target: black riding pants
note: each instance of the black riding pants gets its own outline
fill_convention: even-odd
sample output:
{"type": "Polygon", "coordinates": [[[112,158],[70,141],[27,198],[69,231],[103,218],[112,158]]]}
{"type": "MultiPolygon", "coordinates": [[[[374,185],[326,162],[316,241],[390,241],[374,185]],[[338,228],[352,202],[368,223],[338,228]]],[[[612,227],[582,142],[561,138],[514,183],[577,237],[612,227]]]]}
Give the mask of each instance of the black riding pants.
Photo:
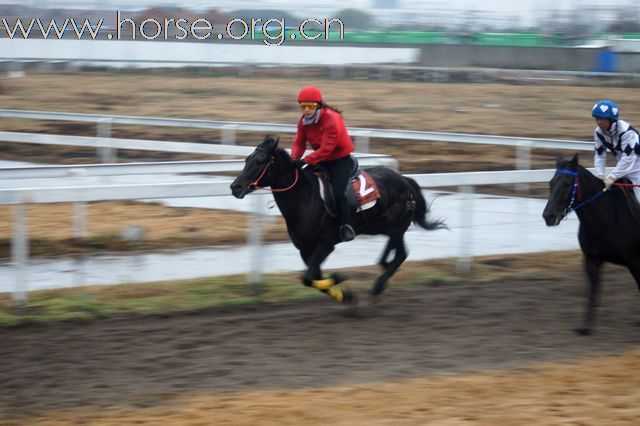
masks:
{"type": "Polygon", "coordinates": [[[347,224],[351,224],[351,212],[349,207],[347,198],[345,194],[349,180],[353,163],[351,157],[347,156],[336,160],[320,163],[327,171],[329,173],[334,196],[337,206],[340,225],[347,224]]]}

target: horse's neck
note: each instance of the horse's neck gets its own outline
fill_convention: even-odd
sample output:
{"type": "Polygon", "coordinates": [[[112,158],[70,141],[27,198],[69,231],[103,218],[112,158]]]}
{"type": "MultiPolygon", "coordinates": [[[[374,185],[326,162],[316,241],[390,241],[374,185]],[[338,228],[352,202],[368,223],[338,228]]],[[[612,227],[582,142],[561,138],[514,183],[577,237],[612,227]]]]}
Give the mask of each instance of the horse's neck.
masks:
{"type": "Polygon", "coordinates": [[[276,177],[271,185],[272,189],[279,189],[292,187],[285,191],[276,191],[273,193],[276,203],[285,219],[290,218],[297,217],[308,213],[309,203],[313,194],[313,190],[312,181],[307,177],[303,171],[280,166],[273,175],[276,177]],[[298,175],[296,180],[296,172],[298,175]],[[294,182],[296,184],[291,186],[294,182]]]}
{"type": "MultiPolygon", "coordinates": [[[[576,204],[588,203],[575,212],[582,224],[586,225],[599,226],[610,222],[609,220],[613,206],[611,202],[599,203],[594,198],[601,192],[603,188],[598,179],[585,169],[579,174],[578,183],[579,198],[576,198],[576,204]]],[[[602,197],[607,196],[604,193],[602,197]]]]}
{"type": "Polygon", "coordinates": [[[588,170],[584,169],[579,173],[578,178],[578,189],[581,193],[582,199],[580,202],[585,201],[589,199],[599,193],[603,188],[602,184],[597,177],[593,176],[588,170]]]}

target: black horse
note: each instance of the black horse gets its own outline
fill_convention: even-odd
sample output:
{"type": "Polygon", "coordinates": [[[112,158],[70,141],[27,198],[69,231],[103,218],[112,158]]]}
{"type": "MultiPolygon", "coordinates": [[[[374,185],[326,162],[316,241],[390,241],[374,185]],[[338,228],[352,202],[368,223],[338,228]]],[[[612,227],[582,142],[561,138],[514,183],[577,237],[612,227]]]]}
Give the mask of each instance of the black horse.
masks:
{"type": "Polygon", "coordinates": [[[578,237],[580,246],[584,255],[585,267],[589,282],[588,298],[583,327],[576,329],[577,334],[588,335],[593,331],[597,303],[600,286],[600,271],[603,263],[607,262],[627,266],[640,290],[640,217],[637,203],[632,189],[614,186],[608,191],[604,191],[604,182],[578,164],[577,154],[570,160],[566,160],[561,157],[557,160],[557,170],[550,182],[550,192],[548,202],[543,213],[547,226],[556,226],[570,212],[575,211],[580,222],[578,237]]]}
{"type": "MultiPolygon", "coordinates": [[[[317,177],[310,171],[297,169],[286,151],[278,147],[278,138],[268,135],[245,160],[245,167],[231,185],[232,194],[237,198],[241,198],[258,187],[270,186],[277,204],[285,220],[290,237],[308,268],[302,277],[303,283],[324,292],[340,302],[356,303],[355,293],[332,287],[345,279],[335,273],[329,278],[323,278],[320,266],[339,242],[332,217],[328,213],[321,198],[317,177]]],[[[373,207],[354,215],[353,225],[357,234],[383,234],[390,237],[379,261],[384,273],[377,278],[370,294],[376,296],[383,292],[387,282],[407,257],[404,241],[404,234],[412,221],[428,231],[446,227],[442,221],[427,221],[428,206],[417,183],[384,166],[366,169],[378,186],[381,196],[373,207]],[[387,259],[393,250],[393,259],[387,259]]]]}

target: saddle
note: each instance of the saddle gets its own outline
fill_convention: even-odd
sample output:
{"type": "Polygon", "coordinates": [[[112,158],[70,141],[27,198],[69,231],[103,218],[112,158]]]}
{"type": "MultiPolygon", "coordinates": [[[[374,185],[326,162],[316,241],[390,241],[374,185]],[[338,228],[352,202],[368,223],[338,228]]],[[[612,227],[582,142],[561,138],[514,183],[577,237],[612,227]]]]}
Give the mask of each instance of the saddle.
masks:
{"type": "MultiPolygon", "coordinates": [[[[380,193],[377,184],[369,174],[365,171],[360,169],[357,160],[352,157],[352,164],[350,180],[351,185],[347,185],[346,192],[347,199],[352,212],[360,212],[372,208],[380,197],[380,193]]],[[[332,187],[329,183],[329,177],[326,170],[320,168],[313,172],[317,176],[318,180],[321,197],[325,203],[325,207],[328,213],[332,217],[337,217],[336,205],[332,187]]]]}

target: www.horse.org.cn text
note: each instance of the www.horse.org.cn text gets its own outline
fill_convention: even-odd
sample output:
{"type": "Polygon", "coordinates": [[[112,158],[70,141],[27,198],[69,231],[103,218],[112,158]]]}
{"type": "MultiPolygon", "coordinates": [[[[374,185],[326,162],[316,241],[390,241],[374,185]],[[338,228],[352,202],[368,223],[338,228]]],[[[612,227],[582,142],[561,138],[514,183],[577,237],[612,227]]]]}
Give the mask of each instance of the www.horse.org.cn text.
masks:
{"type": "Polygon", "coordinates": [[[143,20],[122,16],[120,11],[116,11],[115,26],[106,25],[104,17],[93,23],[90,19],[81,20],[73,18],[44,20],[40,18],[18,18],[12,23],[5,18],[1,19],[0,33],[4,32],[9,39],[48,39],[131,40],[186,40],[193,41],[216,40],[260,40],[268,46],[279,46],[287,40],[329,40],[344,40],[344,23],[339,19],[319,19],[309,18],[290,26],[285,22],[285,18],[264,20],[260,18],[245,19],[235,18],[223,23],[214,23],[204,18],[194,18],[188,19],[177,17],[160,19],[148,18],[143,20]]]}

